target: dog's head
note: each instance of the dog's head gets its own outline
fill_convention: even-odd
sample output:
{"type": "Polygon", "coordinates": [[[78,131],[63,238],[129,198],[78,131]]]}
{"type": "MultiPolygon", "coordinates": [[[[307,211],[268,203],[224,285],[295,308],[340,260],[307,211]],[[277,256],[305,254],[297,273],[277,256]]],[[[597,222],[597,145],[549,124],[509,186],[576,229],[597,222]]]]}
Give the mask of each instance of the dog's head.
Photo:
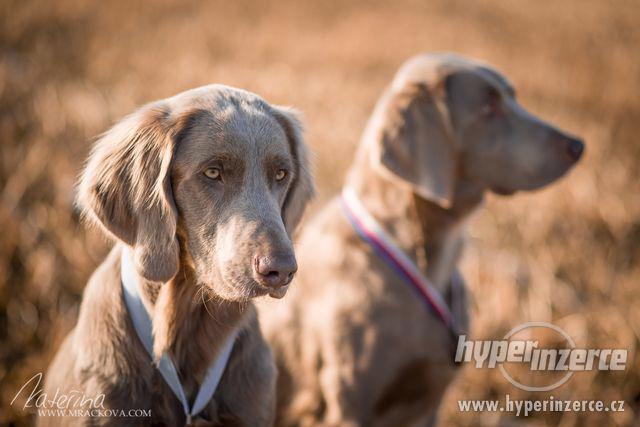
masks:
{"type": "Polygon", "coordinates": [[[529,113],[517,102],[513,87],[501,74],[484,64],[451,54],[432,54],[418,56],[408,61],[398,72],[391,86],[379,104],[368,132],[376,132],[377,150],[373,153],[374,161],[386,171],[411,184],[419,195],[444,207],[451,207],[458,185],[462,182],[476,186],[480,191],[488,189],[501,194],[510,194],[519,190],[532,190],[550,183],[559,178],[580,159],[583,149],[582,141],[559,130],[529,113]]]}
{"type": "Polygon", "coordinates": [[[78,201],[85,213],[111,235],[132,247],[138,273],[149,281],[164,282],[171,280],[181,267],[192,269],[197,281],[223,299],[238,301],[261,295],[283,296],[297,268],[290,237],[314,191],[309,167],[307,149],[302,139],[300,122],[295,113],[289,109],[272,106],[254,94],[220,85],[213,85],[188,91],[171,98],[145,106],[113,127],[98,140],[80,180],[78,201]]]}

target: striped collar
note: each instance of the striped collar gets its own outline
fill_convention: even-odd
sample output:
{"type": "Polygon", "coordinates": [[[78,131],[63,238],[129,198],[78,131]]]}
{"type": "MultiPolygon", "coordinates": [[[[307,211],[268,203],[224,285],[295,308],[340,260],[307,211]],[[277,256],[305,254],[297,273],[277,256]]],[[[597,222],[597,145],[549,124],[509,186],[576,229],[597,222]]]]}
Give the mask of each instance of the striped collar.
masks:
{"type": "MultiPolygon", "coordinates": [[[[190,425],[194,417],[204,410],[216,390],[228,362],[238,331],[234,331],[224,343],[217,358],[211,362],[194,402],[190,405],[179,377],[177,369],[166,352],[162,355],[157,365],[158,370],[181,404],[186,417],[186,425],[190,425]]],[[[131,250],[123,244],[121,258],[121,277],[124,299],[137,335],[149,355],[153,358],[153,336],[151,319],[142,301],[139,290],[138,276],[136,275],[131,250]]]]}
{"type": "MultiPolygon", "coordinates": [[[[457,320],[439,292],[422,273],[415,264],[401,249],[368,211],[351,187],[345,187],[342,192],[341,199],[341,205],[347,218],[361,239],[371,246],[374,250],[406,283],[412,287],[428,308],[448,329],[453,336],[457,337],[460,331],[457,320]]],[[[454,289],[461,285],[459,280],[452,280],[452,300],[456,298],[459,289],[454,289]]],[[[458,302],[452,301],[452,305],[458,302]]]]}

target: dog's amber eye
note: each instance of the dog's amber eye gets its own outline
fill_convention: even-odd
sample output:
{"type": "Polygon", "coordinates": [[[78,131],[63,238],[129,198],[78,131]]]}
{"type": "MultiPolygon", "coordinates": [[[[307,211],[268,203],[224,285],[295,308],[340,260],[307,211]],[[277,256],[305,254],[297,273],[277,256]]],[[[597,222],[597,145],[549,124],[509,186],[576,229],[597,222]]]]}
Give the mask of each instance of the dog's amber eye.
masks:
{"type": "Polygon", "coordinates": [[[481,112],[482,116],[487,117],[494,117],[500,114],[500,103],[501,101],[500,96],[497,92],[491,91],[488,96],[488,99],[482,107],[481,112]]]}
{"type": "Polygon", "coordinates": [[[221,175],[220,169],[216,168],[209,168],[204,171],[204,175],[209,178],[212,179],[216,180],[220,179],[221,175]]]}
{"type": "Polygon", "coordinates": [[[275,178],[277,181],[281,181],[286,177],[287,173],[288,172],[284,169],[279,169],[276,173],[275,178]]]}
{"type": "Polygon", "coordinates": [[[481,114],[486,117],[494,115],[495,111],[495,105],[491,104],[492,103],[488,103],[484,105],[481,110],[481,114]]]}

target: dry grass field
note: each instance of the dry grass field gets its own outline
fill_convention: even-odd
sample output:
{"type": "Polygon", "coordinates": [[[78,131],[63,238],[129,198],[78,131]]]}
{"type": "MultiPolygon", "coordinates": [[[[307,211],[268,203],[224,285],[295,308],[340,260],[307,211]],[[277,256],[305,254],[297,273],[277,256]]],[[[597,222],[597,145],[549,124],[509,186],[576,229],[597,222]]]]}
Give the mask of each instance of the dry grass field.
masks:
{"type": "Polygon", "coordinates": [[[546,413],[522,419],[506,413],[460,414],[457,399],[525,398],[543,399],[552,393],[523,393],[512,386],[497,371],[466,366],[444,401],[441,425],[632,425],[640,423],[640,106],[640,3],[634,0],[502,1],[419,0],[334,2],[262,1],[159,2],[119,1],[100,2],[4,0],[0,4],[0,279],[0,424],[28,425],[33,421],[20,402],[9,405],[21,385],[36,372],[44,371],[62,337],[74,325],[84,284],[110,246],[97,232],[82,225],[73,206],[75,178],[86,156],[92,138],[140,104],[207,83],[220,82],[254,91],[274,103],[294,105],[305,113],[308,139],[316,154],[319,195],[312,212],[337,192],[372,107],[398,66],[411,55],[425,51],[453,51],[487,60],[511,78],[525,107],[586,139],[587,149],[582,163],[558,184],[534,194],[519,194],[509,198],[488,196],[485,208],[474,217],[462,266],[473,293],[473,338],[500,339],[509,329],[525,321],[551,321],[568,332],[580,347],[623,347],[630,350],[627,371],[579,373],[552,394],[559,399],[626,400],[625,413],[546,413]]]}

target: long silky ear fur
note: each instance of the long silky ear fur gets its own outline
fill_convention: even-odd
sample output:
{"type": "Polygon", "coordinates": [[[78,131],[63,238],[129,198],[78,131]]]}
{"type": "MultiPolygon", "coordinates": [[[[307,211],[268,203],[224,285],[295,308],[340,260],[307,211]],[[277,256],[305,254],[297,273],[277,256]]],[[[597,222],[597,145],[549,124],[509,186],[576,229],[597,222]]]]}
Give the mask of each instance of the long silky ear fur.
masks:
{"type": "Polygon", "coordinates": [[[177,214],[171,189],[170,170],[177,127],[170,119],[171,110],[167,104],[157,103],[145,107],[122,120],[97,140],[79,182],[77,202],[86,218],[99,225],[109,236],[114,237],[133,247],[137,270],[145,279],[157,282],[167,282],[178,272],[179,250],[176,236],[177,214]]]}
{"type": "Polygon", "coordinates": [[[379,135],[378,151],[374,153],[374,164],[410,186],[416,194],[445,208],[451,207],[454,195],[457,155],[448,114],[432,90],[423,84],[410,83],[399,90],[391,90],[384,99],[386,106],[383,112],[382,129],[379,135]]]}
{"type": "Polygon", "coordinates": [[[275,116],[284,130],[288,140],[294,161],[294,177],[284,203],[282,211],[282,215],[286,230],[291,237],[302,217],[307,204],[311,201],[315,194],[315,189],[313,175],[311,169],[309,149],[305,143],[302,135],[303,131],[303,126],[298,113],[293,109],[286,107],[274,107],[275,111],[275,116]]]}

